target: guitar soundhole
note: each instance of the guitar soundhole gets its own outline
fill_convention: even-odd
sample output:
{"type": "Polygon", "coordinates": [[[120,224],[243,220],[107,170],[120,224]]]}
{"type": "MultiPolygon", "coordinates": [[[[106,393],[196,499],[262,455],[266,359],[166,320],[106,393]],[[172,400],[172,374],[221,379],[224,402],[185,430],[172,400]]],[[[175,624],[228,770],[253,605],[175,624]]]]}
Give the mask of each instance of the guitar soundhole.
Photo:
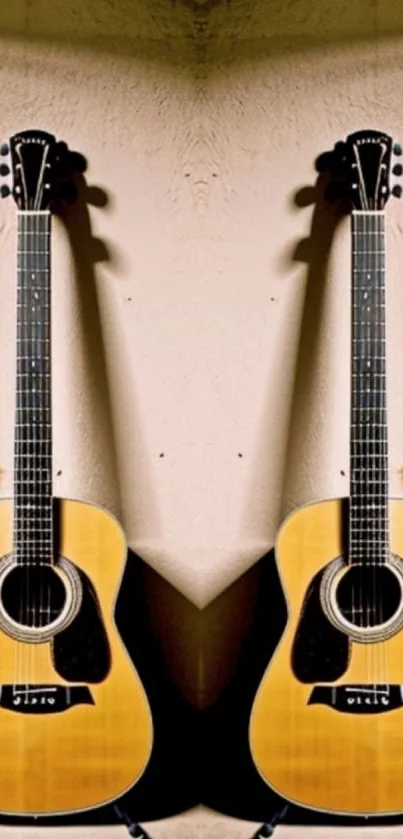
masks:
{"type": "Polygon", "coordinates": [[[11,619],[22,626],[37,627],[44,627],[55,621],[61,614],[66,601],[66,591],[61,579],[50,566],[26,566],[15,566],[5,577],[2,588],[2,598],[3,608],[11,619]]]}
{"type": "Polygon", "coordinates": [[[380,626],[390,620],[398,610],[401,604],[402,591],[397,576],[385,565],[361,566],[354,564],[341,579],[337,588],[336,596],[338,607],[344,618],[353,625],[359,627],[367,627],[380,626]]]}

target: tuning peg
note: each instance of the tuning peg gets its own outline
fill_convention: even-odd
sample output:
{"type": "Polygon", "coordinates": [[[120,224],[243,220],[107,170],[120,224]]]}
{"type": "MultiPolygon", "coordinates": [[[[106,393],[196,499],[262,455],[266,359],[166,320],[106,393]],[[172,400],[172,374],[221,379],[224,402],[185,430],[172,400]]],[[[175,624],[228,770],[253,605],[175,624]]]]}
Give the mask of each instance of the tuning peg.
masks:
{"type": "Polygon", "coordinates": [[[393,153],[397,156],[401,156],[403,152],[402,146],[398,143],[395,143],[393,146],[393,153]]]}
{"type": "Polygon", "coordinates": [[[400,198],[402,194],[403,190],[401,186],[399,185],[394,185],[391,191],[393,196],[397,198],[400,198]]]}
{"type": "Polygon", "coordinates": [[[68,151],[68,147],[66,142],[62,141],[58,141],[55,146],[55,150],[58,155],[63,155],[67,153],[68,151]]]}
{"type": "Polygon", "coordinates": [[[5,156],[9,154],[10,148],[9,150],[9,146],[7,143],[3,143],[0,147],[0,155],[5,156]]]}
{"type": "Polygon", "coordinates": [[[332,151],[322,152],[316,159],[315,164],[316,171],[319,173],[329,172],[333,166],[334,152],[332,151]]]}
{"type": "Polygon", "coordinates": [[[343,157],[345,156],[346,148],[346,143],[343,141],[339,141],[335,144],[334,149],[334,153],[339,157],[343,157]]]}
{"type": "Polygon", "coordinates": [[[398,163],[394,165],[392,170],[393,174],[397,176],[401,176],[403,173],[403,165],[398,163]]]}
{"type": "Polygon", "coordinates": [[[6,176],[7,175],[10,173],[10,170],[7,164],[0,164],[0,175],[6,176]]]}
{"type": "Polygon", "coordinates": [[[3,184],[0,187],[0,194],[1,198],[5,198],[9,196],[11,192],[10,188],[7,185],[3,184]]]}

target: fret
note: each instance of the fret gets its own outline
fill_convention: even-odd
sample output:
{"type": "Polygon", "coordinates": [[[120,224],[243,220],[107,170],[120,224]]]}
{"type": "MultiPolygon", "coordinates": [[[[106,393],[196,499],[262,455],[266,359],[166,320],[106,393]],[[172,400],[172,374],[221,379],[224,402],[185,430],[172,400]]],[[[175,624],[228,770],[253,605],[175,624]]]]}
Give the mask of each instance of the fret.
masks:
{"type": "MultiPolygon", "coordinates": [[[[371,426],[371,430],[378,429],[387,430],[387,425],[384,423],[372,423],[371,426]]],[[[364,423],[354,423],[354,429],[367,429],[368,425],[364,423]]]]}
{"type": "MultiPolygon", "coordinates": [[[[26,321],[19,319],[18,328],[23,331],[27,329],[38,327],[48,326],[51,320],[47,318],[42,318],[44,319],[36,321],[31,319],[26,321]]],[[[32,336],[27,337],[25,334],[23,338],[20,337],[20,340],[25,340],[28,342],[32,340],[32,336]]],[[[25,312],[27,307],[20,306],[25,312]]],[[[42,340],[45,340],[45,337],[42,337],[42,340]]],[[[33,309],[31,306],[31,312],[33,309]]],[[[48,340],[47,337],[46,335],[46,340],[48,340]]]]}
{"type": "MultiPolygon", "coordinates": [[[[43,446],[41,445],[47,446],[51,445],[51,438],[45,439],[46,438],[38,439],[22,437],[21,439],[17,439],[16,442],[19,445],[23,444],[26,445],[43,446]]],[[[21,451],[15,453],[15,457],[20,456],[24,453],[21,451]]]]}
{"type": "Polygon", "coordinates": [[[362,487],[382,487],[382,493],[388,491],[384,488],[388,488],[388,480],[371,480],[365,477],[363,478],[351,478],[351,484],[356,485],[362,487]]]}
{"type": "MultiPolygon", "coordinates": [[[[19,422],[17,426],[17,431],[18,429],[27,428],[31,430],[32,430],[33,426],[32,425],[31,423],[23,423],[19,422]]],[[[41,423],[39,427],[39,422],[35,427],[34,425],[35,429],[40,427],[41,429],[48,428],[52,428],[51,423],[41,423]]]]}
{"type": "Polygon", "coordinates": [[[33,486],[41,488],[42,490],[46,487],[51,484],[51,479],[40,478],[38,474],[37,479],[23,479],[18,477],[15,482],[17,488],[22,486],[33,486]]]}
{"type": "MultiPolygon", "coordinates": [[[[353,406],[352,409],[353,412],[366,412],[372,410],[377,411],[379,414],[380,407],[375,405],[367,405],[363,406],[353,406]]],[[[382,410],[386,410],[386,406],[381,406],[382,410]]]]}
{"type": "MultiPolygon", "coordinates": [[[[373,460],[377,462],[380,458],[380,454],[377,453],[375,454],[366,452],[364,458],[363,456],[363,460],[373,460]]],[[[359,455],[357,455],[353,454],[353,458],[355,457],[359,457],[359,455]]],[[[385,454],[385,452],[381,453],[381,454],[385,454]]]]}
{"type": "Polygon", "coordinates": [[[17,555],[23,552],[24,548],[29,548],[31,547],[36,548],[41,547],[48,548],[52,548],[52,539],[26,539],[22,540],[20,549],[17,551],[17,555]]]}
{"type": "MultiPolygon", "coordinates": [[[[15,518],[18,518],[21,522],[29,524],[34,523],[36,519],[27,517],[25,514],[20,514],[15,518]]],[[[49,514],[47,515],[46,516],[42,510],[39,510],[32,514],[36,516],[38,511],[39,512],[44,522],[51,522],[53,517],[49,514]]]]}
{"type": "Polygon", "coordinates": [[[29,413],[34,412],[41,412],[39,411],[47,412],[51,411],[51,407],[47,406],[39,405],[41,406],[17,406],[17,411],[20,411],[24,413],[27,412],[29,413]]]}

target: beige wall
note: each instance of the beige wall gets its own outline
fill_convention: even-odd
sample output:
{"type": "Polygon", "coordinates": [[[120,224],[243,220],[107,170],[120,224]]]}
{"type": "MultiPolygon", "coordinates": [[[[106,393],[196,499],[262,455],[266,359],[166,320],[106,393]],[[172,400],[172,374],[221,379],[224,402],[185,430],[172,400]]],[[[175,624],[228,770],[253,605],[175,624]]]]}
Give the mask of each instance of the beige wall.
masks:
{"type": "MultiPolygon", "coordinates": [[[[378,126],[403,141],[403,9],[400,2],[356,0],[232,0],[228,3],[145,0],[31,0],[3,3],[0,8],[0,48],[1,130],[5,138],[18,129],[35,126],[55,132],[89,158],[88,181],[108,193],[107,207],[90,207],[91,232],[103,245],[92,248],[85,271],[76,271],[64,225],[55,222],[54,271],[55,470],[56,493],[96,501],[120,515],[132,548],[196,606],[209,604],[271,547],[280,521],[292,508],[314,499],[341,495],[347,491],[348,454],[349,224],[316,217],[311,241],[312,206],[296,207],[295,193],[315,181],[315,156],[354,129],[378,126]],[[84,279],[95,279],[96,294],[82,288],[84,279]],[[103,251],[103,259],[91,269],[91,259],[103,251]]],[[[388,209],[389,393],[392,493],[402,494],[403,438],[402,414],[403,288],[400,266],[403,203],[392,201],[388,209]]],[[[15,213],[11,200],[0,206],[2,327],[0,443],[1,493],[11,494],[14,359],[15,213]]],[[[232,634],[238,594],[229,593],[227,605],[209,610],[212,620],[205,635],[209,702],[230,677],[242,633],[232,634]]],[[[194,689],[188,686],[197,655],[196,617],[180,603],[164,609],[179,636],[186,637],[183,666],[174,656],[175,641],[164,640],[167,659],[184,693],[194,702],[194,689]]],[[[179,829],[189,839],[196,829],[208,836],[247,837],[254,826],[198,813],[181,817],[179,829]]],[[[249,621],[248,587],[241,608],[245,629],[249,621]]],[[[155,837],[169,835],[173,824],[155,826],[155,837]]]]}
{"type": "MultiPolygon", "coordinates": [[[[205,272],[215,297],[220,295],[220,318],[216,317],[217,331],[216,375],[225,412],[225,444],[213,449],[220,461],[227,535],[222,540],[222,560],[211,557],[212,576],[205,575],[205,599],[225,587],[271,546],[280,521],[295,507],[313,500],[348,493],[349,369],[349,222],[313,209],[308,188],[315,183],[314,159],[351,131],[366,127],[383,129],[400,141],[403,136],[403,113],[401,103],[403,8],[399,2],[289,2],[215,3],[210,18],[208,45],[209,69],[204,128],[208,158],[219,175],[212,186],[205,253],[205,272]],[[239,461],[229,459],[237,447],[244,455],[239,461]]],[[[403,291],[401,271],[403,204],[394,200],[388,206],[388,337],[391,494],[401,495],[403,459],[401,361],[403,346],[403,291]]],[[[230,682],[241,647],[243,632],[249,629],[256,584],[256,575],[248,574],[207,608],[204,635],[207,680],[206,701],[210,703],[230,682]]],[[[332,833],[359,836],[366,831],[333,828],[332,833]]],[[[289,828],[283,835],[304,835],[304,828],[289,828]]],[[[237,835],[235,824],[227,825],[227,835],[237,835]]],[[[382,836],[389,830],[379,827],[372,834],[382,836]]],[[[329,835],[321,828],[315,828],[319,837],[329,835]]]]}

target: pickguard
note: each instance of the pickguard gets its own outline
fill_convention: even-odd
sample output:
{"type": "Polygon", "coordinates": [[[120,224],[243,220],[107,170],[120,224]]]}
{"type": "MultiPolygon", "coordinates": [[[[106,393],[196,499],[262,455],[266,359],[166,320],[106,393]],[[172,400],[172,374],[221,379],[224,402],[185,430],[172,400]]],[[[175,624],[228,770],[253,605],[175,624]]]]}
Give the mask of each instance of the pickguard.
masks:
{"type": "Polygon", "coordinates": [[[67,628],[56,635],[52,643],[53,662],[56,671],[64,680],[72,682],[99,683],[107,677],[111,664],[110,648],[103,622],[98,598],[94,588],[89,578],[81,569],[77,568],[82,583],[82,604],[77,616],[67,628]]]}
{"type": "Polygon", "coordinates": [[[298,625],[293,644],[291,665],[296,678],[303,683],[332,682],[342,677],[348,668],[350,643],[347,635],[341,632],[330,623],[323,611],[320,601],[320,584],[325,569],[321,569],[311,582],[305,596],[298,625]]]}

